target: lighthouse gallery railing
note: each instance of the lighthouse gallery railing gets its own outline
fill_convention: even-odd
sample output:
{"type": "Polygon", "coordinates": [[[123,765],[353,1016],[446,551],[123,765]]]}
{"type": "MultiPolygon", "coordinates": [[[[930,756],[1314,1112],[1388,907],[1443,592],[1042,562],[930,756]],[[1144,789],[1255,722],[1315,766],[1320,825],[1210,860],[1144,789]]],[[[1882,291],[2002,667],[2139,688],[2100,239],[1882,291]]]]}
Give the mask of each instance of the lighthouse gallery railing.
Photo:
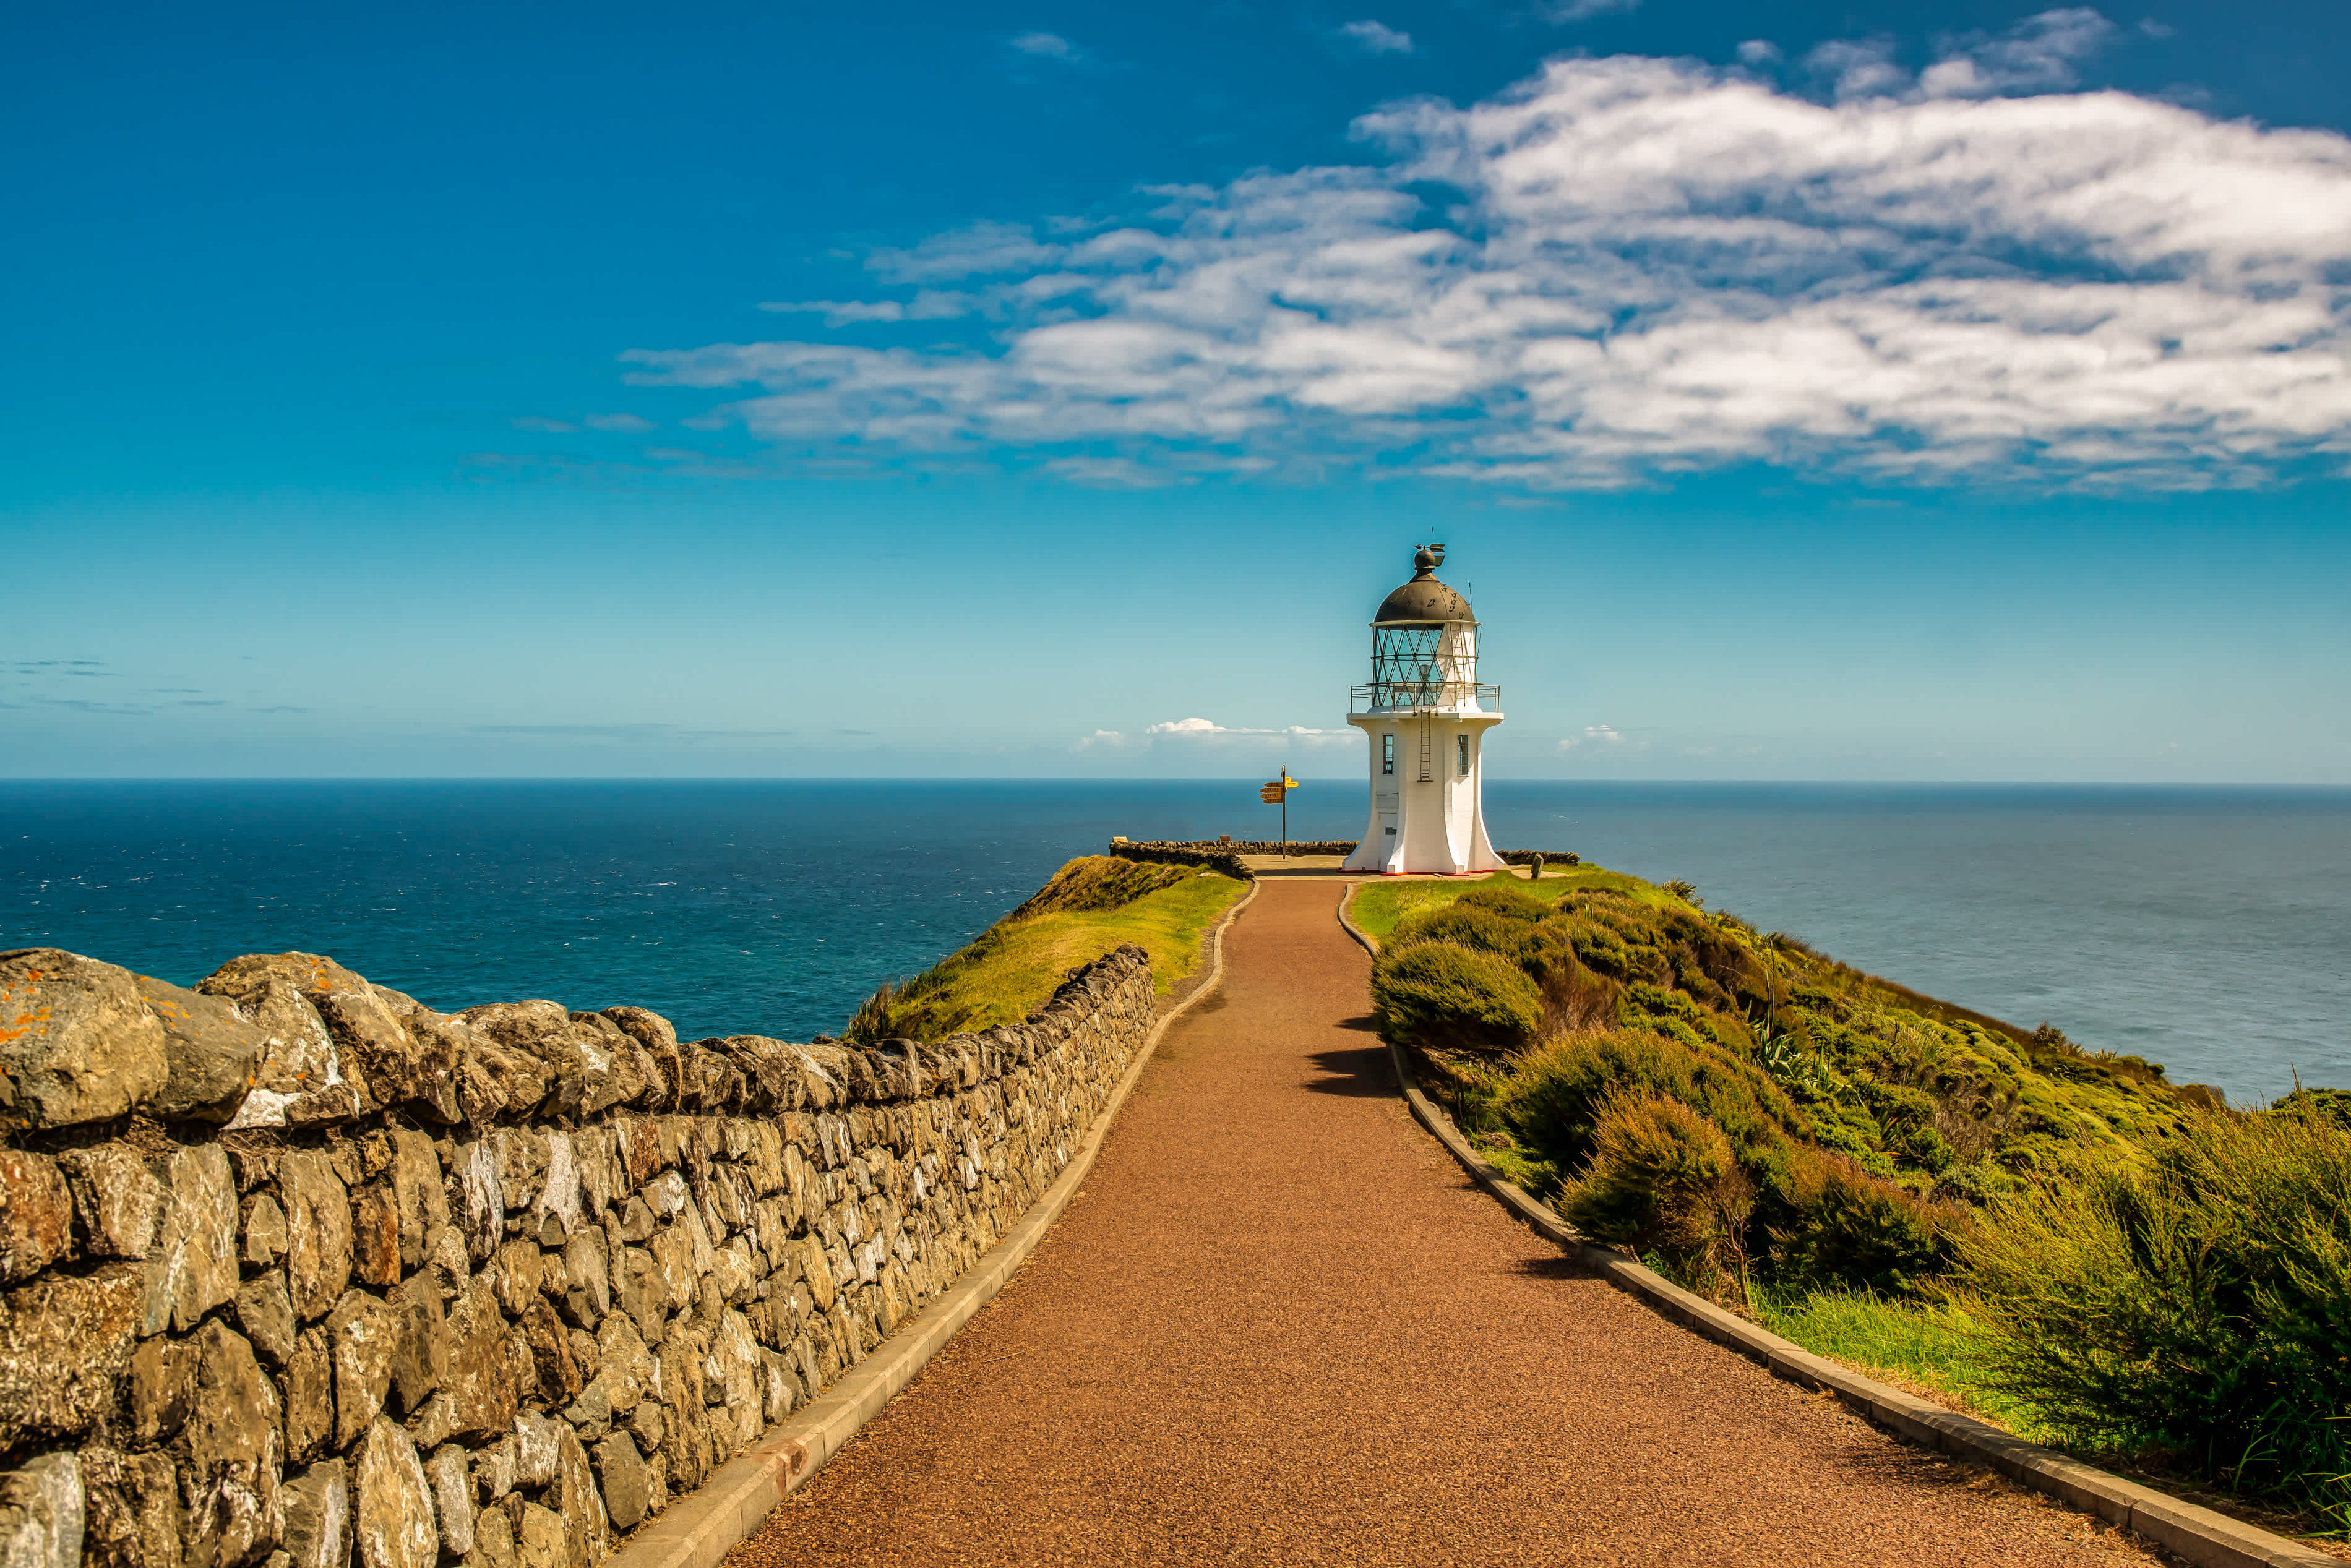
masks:
{"type": "Polygon", "coordinates": [[[1501,704],[1499,685],[1433,679],[1376,682],[1351,687],[1351,714],[1376,711],[1409,713],[1421,710],[1473,711],[1499,714],[1501,704]]]}

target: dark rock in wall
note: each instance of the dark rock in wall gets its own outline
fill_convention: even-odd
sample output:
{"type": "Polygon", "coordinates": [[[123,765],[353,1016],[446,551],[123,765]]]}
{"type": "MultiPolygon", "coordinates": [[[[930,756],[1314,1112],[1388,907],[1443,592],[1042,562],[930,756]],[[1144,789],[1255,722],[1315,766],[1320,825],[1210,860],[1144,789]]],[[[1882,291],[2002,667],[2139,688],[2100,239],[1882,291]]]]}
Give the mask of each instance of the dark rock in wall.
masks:
{"type": "Polygon", "coordinates": [[[180,1568],[182,1529],[176,1470],[168,1454],[154,1452],[124,1455],[102,1447],[92,1447],[80,1451],[85,1500],[84,1564],[89,1568],[180,1568]]]}
{"type": "Polygon", "coordinates": [[[243,1338],[213,1320],[194,1337],[199,1357],[196,1393],[183,1437],[188,1459],[187,1558],[193,1568],[233,1568],[266,1555],[277,1543],[283,1524],[280,1488],[284,1453],[279,1397],[243,1338]]]}
{"type": "Polygon", "coordinates": [[[21,1129],[58,1127],[118,1117],[150,1103],[165,1083],[165,1033],[127,969],[49,947],[0,953],[0,1125],[21,1129]]]}
{"type": "Polygon", "coordinates": [[[144,1156],[124,1143],[110,1143],[66,1151],[57,1160],[73,1196],[86,1247],[93,1255],[129,1259],[146,1259],[161,1229],[165,1200],[164,1188],[144,1156]]]}
{"type": "Polygon", "coordinates": [[[290,1294],[298,1318],[308,1322],[333,1308],[348,1286],[352,1264],[351,1214],[346,1190],[325,1154],[305,1150],[288,1152],[280,1163],[278,1179],[287,1219],[287,1257],[290,1294]]]}
{"type": "Polygon", "coordinates": [[[287,1478],[284,1489],[284,1527],[282,1543],[290,1559],[289,1568],[348,1568],[352,1541],[352,1511],[346,1465],[339,1458],[310,1466],[304,1473],[287,1478]]]}
{"type": "Polygon", "coordinates": [[[164,1082],[153,1099],[150,1112],[160,1119],[225,1122],[233,1117],[254,1082],[268,1038],[225,998],[193,991],[148,976],[137,976],[134,982],[163,1029],[167,1072],[164,1082]]]}
{"type": "Polygon", "coordinates": [[[38,1436],[76,1437],[110,1408],[136,1343],[144,1282],[139,1264],[116,1264],[83,1276],[47,1276],[0,1297],[0,1445],[11,1445],[38,1436]]]}

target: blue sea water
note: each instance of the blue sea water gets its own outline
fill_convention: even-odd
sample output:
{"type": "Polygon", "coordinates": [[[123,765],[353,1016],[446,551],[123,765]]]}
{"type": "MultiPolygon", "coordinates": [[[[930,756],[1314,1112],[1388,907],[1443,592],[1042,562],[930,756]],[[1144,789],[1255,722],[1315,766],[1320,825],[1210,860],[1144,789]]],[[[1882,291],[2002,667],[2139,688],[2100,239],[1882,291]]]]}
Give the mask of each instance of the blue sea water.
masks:
{"type": "MultiPolygon", "coordinates": [[[[1123,832],[1135,838],[1267,834],[1253,780],[1219,781],[0,782],[0,946],[59,946],[186,984],[246,951],[314,950],[442,1009],[543,995],[580,1009],[633,1002],[664,1013],[686,1034],[833,1032],[877,982],[922,969],[1026,897],[1061,862],[1123,832]]],[[[1648,877],[1690,879],[1708,902],[1913,987],[2025,1025],[2053,1021],[2086,1047],[2137,1052],[2244,1100],[2277,1095],[2294,1082],[2351,1084],[2351,791],[2011,787],[1490,783],[1487,806],[1497,842],[1562,851],[1648,877]]],[[[1348,836],[1361,825],[1360,786],[1313,783],[1293,799],[1290,827],[1298,837],[1348,836]]]]}

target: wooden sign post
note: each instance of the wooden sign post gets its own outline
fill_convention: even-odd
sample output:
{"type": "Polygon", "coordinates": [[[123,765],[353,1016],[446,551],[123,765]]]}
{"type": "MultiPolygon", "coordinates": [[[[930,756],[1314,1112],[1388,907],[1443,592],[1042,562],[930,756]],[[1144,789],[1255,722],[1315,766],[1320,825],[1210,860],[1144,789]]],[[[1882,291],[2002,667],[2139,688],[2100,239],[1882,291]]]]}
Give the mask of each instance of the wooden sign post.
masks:
{"type": "Polygon", "coordinates": [[[1280,780],[1261,784],[1260,799],[1263,802],[1280,805],[1282,809],[1280,835],[1283,855],[1287,854],[1286,797],[1290,790],[1298,787],[1297,781],[1290,778],[1285,768],[1280,780]]]}

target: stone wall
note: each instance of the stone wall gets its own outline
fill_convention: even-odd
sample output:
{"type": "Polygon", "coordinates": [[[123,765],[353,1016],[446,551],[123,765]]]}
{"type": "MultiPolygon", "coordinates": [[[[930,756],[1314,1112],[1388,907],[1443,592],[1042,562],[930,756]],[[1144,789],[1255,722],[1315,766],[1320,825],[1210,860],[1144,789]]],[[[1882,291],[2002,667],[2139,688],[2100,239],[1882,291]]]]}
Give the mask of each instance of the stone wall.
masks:
{"type": "Polygon", "coordinates": [[[1354,841],[1291,841],[1285,844],[1278,841],[1136,841],[1115,839],[1104,852],[1111,856],[1145,862],[1200,865],[1242,880],[1254,880],[1255,873],[1243,863],[1240,857],[1270,855],[1317,856],[1351,854],[1357,846],[1354,841]]]}
{"type": "MultiPolygon", "coordinates": [[[[1140,862],[1202,865],[1243,880],[1253,880],[1256,873],[1242,862],[1240,856],[1283,854],[1285,846],[1277,841],[1139,841],[1114,839],[1105,852],[1110,855],[1140,862]]],[[[1551,866],[1579,864],[1581,857],[1571,852],[1498,851],[1506,864],[1526,865],[1539,860],[1551,866]]],[[[1310,841],[1294,840],[1285,847],[1290,855],[1349,855],[1358,847],[1354,841],[1310,841]]]]}
{"type": "Polygon", "coordinates": [[[926,1046],[893,1040],[871,1050],[740,1036],[680,1044],[667,1021],[639,1008],[580,1013],[542,999],[441,1013],[309,954],[239,957],[188,990],[56,949],[0,954],[0,1568],[590,1568],[614,1542],[830,1384],[989,1248],[1066,1165],[1155,1020],[1148,958],[1129,946],[1082,969],[1028,1021],[926,1046]]]}

